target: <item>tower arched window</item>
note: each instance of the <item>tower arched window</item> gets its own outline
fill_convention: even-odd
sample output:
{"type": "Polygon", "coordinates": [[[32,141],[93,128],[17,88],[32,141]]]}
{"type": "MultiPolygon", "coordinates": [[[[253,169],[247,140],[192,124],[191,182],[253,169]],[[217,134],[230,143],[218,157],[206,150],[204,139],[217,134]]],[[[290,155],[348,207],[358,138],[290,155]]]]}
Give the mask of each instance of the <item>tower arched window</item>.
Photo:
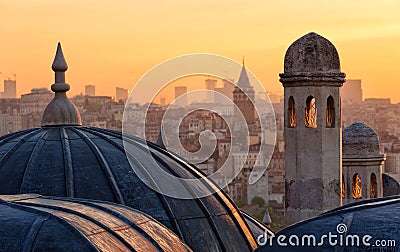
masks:
{"type": "Polygon", "coordinates": [[[334,100],[332,96],[329,96],[327,100],[326,115],[326,127],[329,128],[334,128],[335,126],[335,107],[334,100]]]}
{"type": "Polygon", "coordinates": [[[306,101],[305,116],[305,126],[309,128],[317,128],[317,114],[316,101],[314,97],[309,95],[306,101]]]}
{"type": "Polygon", "coordinates": [[[377,198],[377,182],[376,175],[373,173],[372,172],[370,179],[370,198],[377,198]]]}
{"type": "Polygon", "coordinates": [[[288,102],[288,109],[287,113],[288,119],[288,127],[292,127],[292,128],[296,127],[296,118],[295,103],[294,98],[291,96],[290,95],[288,102]]]}
{"type": "Polygon", "coordinates": [[[362,197],[362,182],[360,177],[358,173],[356,173],[355,175],[354,173],[352,184],[352,195],[353,199],[361,199],[362,197]]]}

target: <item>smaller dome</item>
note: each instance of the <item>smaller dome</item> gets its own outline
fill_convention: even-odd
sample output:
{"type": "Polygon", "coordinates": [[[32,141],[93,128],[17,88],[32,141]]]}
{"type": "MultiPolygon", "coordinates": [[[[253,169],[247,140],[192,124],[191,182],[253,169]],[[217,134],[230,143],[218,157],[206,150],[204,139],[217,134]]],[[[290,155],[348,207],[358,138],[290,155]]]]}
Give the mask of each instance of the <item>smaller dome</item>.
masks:
{"type": "Polygon", "coordinates": [[[70,90],[70,85],[65,82],[65,72],[68,68],[65,58],[62,51],[61,45],[62,44],[58,43],[56,54],[52,66],[52,68],[55,73],[55,83],[51,87],[52,91],[55,92],[54,98],[48,105],[43,113],[41,126],[69,125],[82,125],[81,117],[79,112],[75,105],[67,98],[66,92],[70,90]]]}
{"type": "Polygon", "coordinates": [[[285,54],[284,65],[284,73],[314,73],[319,72],[340,73],[340,61],[338,53],[334,45],[327,39],[313,32],[312,32],[305,35],[292,43],[285,54]]]}
{"type": "Polygon", "coordinates": [[[385,197],[397,195],[400,195],[400,185],[398,181],[394,178],[388,174],[384,173],[382,175],[383,194],[384,198],[385,197]]]}
{"type": "Polygon", "coordinates": [[[343,153],[343,157],[355,157],[376,156],[380,154],[379,147],[379,139],[377,134],[372,128],[365,124],[360,122],[358,122],[350,125],[343,130],[342,147],[343,153]]]}
{"type": "Polygon", "coordinates": [[[284,251],[294,252],[325,251],[399,251],[398,239],[400,236],[400,217],[399,213],[400,205],[400,196],[394,196],[390,197],[365,200],[339,207],[312,218],[297,223],[281,230],[275,234],[275,237],[286,237],[283,242],[287,244],[284,249],[280,246],[279,239],[272,239],[272,247],[269,242],[255,250],[255,252],[284,251]],[[374,247],[376,239],[383,241],[392,241],[397,240],[389,247],[374,247]],[[333,234],[337,237],[332,240],[336,242],[337,246],[332,246],[331,242],[321,237],[333,234]],[[370,240],[364,240],[364,242],[370,242],[370,247],[365,244],[362,239],[368,235],[373,238],[370,240]],[[340,237],[343,237],[343,243],[339,246],[340,237]],[[301,239],[288,239],[293,236],[301,239]],[[313,235],[316,239],[310,239],[313,235]],[[314,245],[318,242],[318,246],[314,245]]]}
{"type": "Polygon", "coordinates": [[[32,194],[23,194],[21,195],[0,195],[0,251],[7,251],[138,251],[191,251],[174,233],[150,217],[140,212],[127,207],[111,203],[98,201],[78,199],[49,197],[32,194]]]}

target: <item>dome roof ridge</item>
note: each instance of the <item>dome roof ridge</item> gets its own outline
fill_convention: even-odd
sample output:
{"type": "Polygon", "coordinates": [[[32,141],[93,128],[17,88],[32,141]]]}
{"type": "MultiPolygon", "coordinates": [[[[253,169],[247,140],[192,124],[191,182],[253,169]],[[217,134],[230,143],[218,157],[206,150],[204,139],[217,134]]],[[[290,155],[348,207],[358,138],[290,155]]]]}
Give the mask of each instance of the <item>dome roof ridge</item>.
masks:
{"type": "Polygon", "coordinates": [[[6,214],[2,215],[2,225],[0,229],[1,236],[7,234],[11,239],[2,240],[6,245],[2,244],[1,248],[12,248],[17,251],[50,250],[57,250],[108,251],[154,251],[191,251],[189,247],[185,244],[170,230],[150,216],[138,210],[114,203],[95,200],[80,199],[46,196],[35,194],[21,194],[19,195],[0,195],[0,209],[6,214]]]}

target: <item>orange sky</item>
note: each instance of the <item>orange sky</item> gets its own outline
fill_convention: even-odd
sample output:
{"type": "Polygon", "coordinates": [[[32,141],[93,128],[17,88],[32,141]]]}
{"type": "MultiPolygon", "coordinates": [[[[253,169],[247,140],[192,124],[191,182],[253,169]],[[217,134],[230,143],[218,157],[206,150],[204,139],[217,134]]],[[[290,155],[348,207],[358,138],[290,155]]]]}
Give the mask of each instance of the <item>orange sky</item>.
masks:
{"type": "Polygon", "coordinates": [[[150,68],[163,61],[183,54],[200,52],[218,54],[240,61],[245,55],[247,66],[260,80],[269,92],[282,93],[278,75],[283,69],[283,57],[288,46],[297,38],[311,31],[315,31],[332,41],[338,49],[342,64],[342,71],[346,73],[348,78],[361,78],[365,97],[390,97],[395,103],[400,101],[400,81],[396,78],[400,70],[400,0],[302,0],[259,1],[217,0],[196,1],[192,0],[146,1],[118,0],[114,1],[88,0],[1,0],[0,5],[0,32],[1,36],[0,51],[0,79],[13,78],[12,72],[17,75],[17,94],[28,93],[32,87],[49,87],[53,82],[53,73],[50,68],[55,52],[57,42],[61,41],[68,64],[67,81],[71,86],[70,96],[83,92],[85,84],[94,84],[98,95],[115,95],[115,86],[131,89],[139,78],[150,68]]]}

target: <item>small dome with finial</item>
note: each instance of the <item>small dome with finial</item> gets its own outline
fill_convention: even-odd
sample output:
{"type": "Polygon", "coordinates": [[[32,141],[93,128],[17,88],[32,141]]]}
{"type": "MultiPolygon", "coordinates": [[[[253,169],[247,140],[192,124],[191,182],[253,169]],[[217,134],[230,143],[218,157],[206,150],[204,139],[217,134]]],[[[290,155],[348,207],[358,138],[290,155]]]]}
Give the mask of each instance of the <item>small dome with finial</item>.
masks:
{"type": "Polygon", "coordinates": [[[54,61],[53,60],[52,68],[55,73],[55,83],[51,87],[52,91],[55,92],[54,99],[49,103],[44,112],[42,118],[42,126],[69,125],[82,125],[81,118],[79,112],[73,103],[67,98],[66,93],[70,88],[69,84],[65,83],[65,72],[68,68],[65,58],[62,51],[61,45],[62,44],[58,43],[56,54],[54,61]]]}

